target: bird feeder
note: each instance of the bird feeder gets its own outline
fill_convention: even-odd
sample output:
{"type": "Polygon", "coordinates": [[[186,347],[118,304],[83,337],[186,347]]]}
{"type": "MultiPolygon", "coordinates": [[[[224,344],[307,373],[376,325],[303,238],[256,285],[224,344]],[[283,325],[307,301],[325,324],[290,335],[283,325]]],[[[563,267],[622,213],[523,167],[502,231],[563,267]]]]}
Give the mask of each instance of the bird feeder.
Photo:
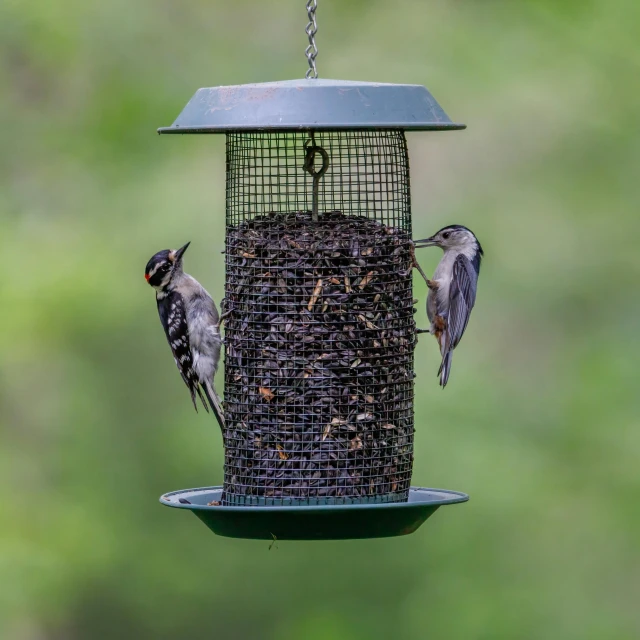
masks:
{"type": "Polygon", "coordinates": [[[441,131],[465,128],[452,122],[424,86],[326,80],[315,78],[315,55],[307,51],[311,70],[306,79],[199,89],[170,127],[158,129],[161,134],[226,134],[225,348],[224,403],[226,420],[224,486],[165,493],[162,504],[192,511],[217,534],[234,537],[272,539],[339,539],[395,536],[413,532],[440,506],[468,500],[463,493],[411,487],[414,444],[414,351],[416,339],[412,285],[411,198],[406,131],[441,131]]]}

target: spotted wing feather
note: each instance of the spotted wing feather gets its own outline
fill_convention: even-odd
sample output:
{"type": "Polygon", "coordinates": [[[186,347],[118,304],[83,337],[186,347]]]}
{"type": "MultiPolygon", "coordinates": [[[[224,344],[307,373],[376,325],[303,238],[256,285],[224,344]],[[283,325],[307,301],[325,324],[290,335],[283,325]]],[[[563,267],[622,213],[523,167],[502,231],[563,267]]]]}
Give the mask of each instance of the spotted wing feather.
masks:
{"type": "Polygon", "coordinates": [[[171,292],[157,302],[159,315],[176,364],[185,383],[189,390],[193,404],[197,412],[196,393],[198,393],[208,412],[207,406],[202,397],[198,377],[193,366],[193,358],[189,340],[188,326],[184,301],[181,295],[176,292],[171,292]]]}

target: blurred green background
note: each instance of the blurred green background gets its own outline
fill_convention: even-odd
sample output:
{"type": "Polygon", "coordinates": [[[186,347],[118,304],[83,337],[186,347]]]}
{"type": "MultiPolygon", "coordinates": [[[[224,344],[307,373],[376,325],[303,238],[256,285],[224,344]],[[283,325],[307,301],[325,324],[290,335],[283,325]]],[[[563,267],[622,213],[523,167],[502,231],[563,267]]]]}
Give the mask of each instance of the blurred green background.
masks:
{"type": "MultiPolygon", "coordinates": [[[[10,640],[237,638],[288,640],[415,638],[446,639],[637,639],[640,635],[640,444],[639,322],[640,4],[637,0],[455,0],[321,0],[317,16],[320,77],[426,84],[453,119],[470,125],[466,132],[410,135],[415,238],[453,222],[469,225],[487,250],[477,304],[446,392],[438,388],[436,343],[423,335],[417,351],[417,442],[414,484],[470,492],[469,504],[442,509],[414,536],[389,540],[269,544],[217,538],[192,516],[161,507],[156,500],[165,491],[222,482],[220,436],[210,417],[195,413],[169,354],[142,268],[155,251],[193,241],[187,266],[219,300],[223,284],[224,138],[214,136],[158,137],[154,128],[170,124],[198,87],[302,77],[306,69],[305,0],[202,0],[4,1],[0,5],[0,249],[2,253],[0,343],[0,638],[10,640]]],[[[421,258],[431,271],[440,254],[432,250],[421,258]]],[[[424,299],[424,285],[416,278],[416,295],[424,299]]]]}

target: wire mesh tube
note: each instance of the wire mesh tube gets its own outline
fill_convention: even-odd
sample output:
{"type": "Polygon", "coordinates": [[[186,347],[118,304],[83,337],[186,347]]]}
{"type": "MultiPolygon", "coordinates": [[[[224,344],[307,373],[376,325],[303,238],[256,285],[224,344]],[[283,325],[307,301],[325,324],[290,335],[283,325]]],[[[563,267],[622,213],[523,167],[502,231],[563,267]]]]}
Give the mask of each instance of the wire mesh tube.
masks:
{"type": "Polygon", "coordinates": [[[231,133],[227,135],[226,308],[231,311],[225,330],[225,389],[226,433],[224,499],[226,504],[257,505],[380,502],[407,500],[413,461],[413,355],[416,337],[411,279],[409,166],[403,132],[315,132],[314,144],[325,150],[330,161],[321,180],[315,180],[305,169],[307,133],[231,133]],[[311,214],[314,203],[318,206],[318,217],[311,214]]]}

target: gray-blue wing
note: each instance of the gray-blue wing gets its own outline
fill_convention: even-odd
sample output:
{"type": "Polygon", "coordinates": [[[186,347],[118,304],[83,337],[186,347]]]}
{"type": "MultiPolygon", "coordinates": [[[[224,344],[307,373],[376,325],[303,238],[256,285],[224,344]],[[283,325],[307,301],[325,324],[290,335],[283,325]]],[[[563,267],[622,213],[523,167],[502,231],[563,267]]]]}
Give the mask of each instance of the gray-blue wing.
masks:
{"type": "Polygon", "coordinates": [[[454,264],[452,280],[449,295],[449,308],[447,332],[447,351],[453,350],[459,343],[466,329],[468,322],[476,297],[478,274],[469,260],[463,255],[459,255],[454,264]]]}

